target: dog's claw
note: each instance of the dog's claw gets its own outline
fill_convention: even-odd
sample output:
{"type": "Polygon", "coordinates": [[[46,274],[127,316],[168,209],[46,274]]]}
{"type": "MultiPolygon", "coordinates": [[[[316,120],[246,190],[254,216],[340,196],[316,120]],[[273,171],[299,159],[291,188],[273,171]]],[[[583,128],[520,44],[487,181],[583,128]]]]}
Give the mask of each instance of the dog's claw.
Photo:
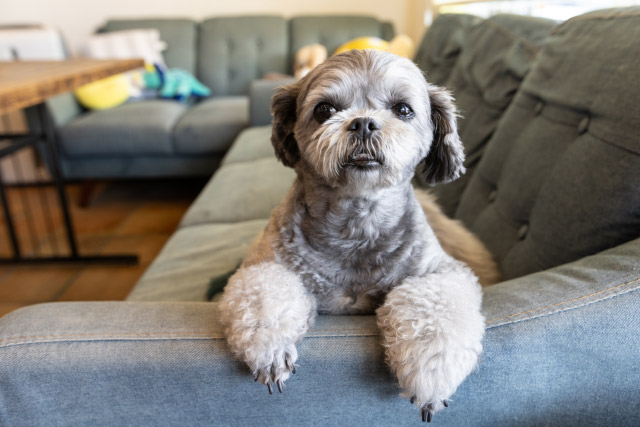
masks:
{"type": "Polygon", "coordinates": [[[288,369],[289,369],[292,374],[296,374],[296,369],[294,364],[290,362],[288,358],[285,360],[285,364],[288,369]]]}
{"type": "Polygon", "coordinates": [[[279,380],[276,382],[279,393],[283,393],[283,385],[281,380],[279,380]]]}
{"type": "Polygon", "coordinates": [[[429,403],[426,407],[422,407],[421,410],[422,421],[425,422],[430,423],[432,419],[433,411],[433,405],[429,403]]]}
{"type": "Polygon", "coordinates": [[[273,394],[272,387],[270,382],[268,382],[266,383],[269,393],[269,394],[273,394]]]}

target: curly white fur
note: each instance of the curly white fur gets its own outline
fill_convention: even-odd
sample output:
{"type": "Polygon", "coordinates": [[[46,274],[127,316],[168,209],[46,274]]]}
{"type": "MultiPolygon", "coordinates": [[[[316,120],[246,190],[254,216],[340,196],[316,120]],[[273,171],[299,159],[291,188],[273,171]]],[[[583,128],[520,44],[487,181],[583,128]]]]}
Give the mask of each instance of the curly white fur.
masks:
{"type": "Polygon", "coordinates": [[[481,288],[472,272],[458,262],[451,262],[450,268],[422,277],[411,277],[390,291],[383,306],[377,309],[378,322],[386,352],[387,363],[396,375],[405,397],[413,398],[419,408],[430,406],[433,412],[442,409],[444,401],[452,395],[458,386],[475,367],[482,349],[481,341],[484,333],[484,319],[480,312],[481,288]]]}
{"type": "Polygon", "coordinates": [[[246,362],[257,380],[265,384],[275,382],[281,387],[283,382],[288,379],[295,366],[298,355],[295,346],[301,339],[312,322],[315,311],[315,301],[304,288],[298,276],[289,271],[281,265],[273,262],[266,262],[240,269],[230,279],[225,289],[220,305],[220,314],[229,346],[235,356],[246,362]]]}

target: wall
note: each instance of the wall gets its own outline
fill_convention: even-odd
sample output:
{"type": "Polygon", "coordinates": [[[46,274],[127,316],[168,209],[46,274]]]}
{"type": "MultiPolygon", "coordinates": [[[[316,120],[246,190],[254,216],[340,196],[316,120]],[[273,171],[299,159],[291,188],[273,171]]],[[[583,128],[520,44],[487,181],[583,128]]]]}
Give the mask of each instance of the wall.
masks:
{"type": "Polygon", "coordinates": [[[212,16],[244,14],[275,14],[287,17],[304,14],[362,14],[375,16],[380,19],[392,21],[398,33],[406,33],[417,41],[423,30],[420,17],[424,0],[326,0],[316,1],[286,0],[96,0],[0,0],[0,25],[11,23],[43,23],[55,26],[61,29],[72,51],[76,51],[86,36],[90,34],[107,19],[123,17],[186,17],[198,20],[212,16]]]}

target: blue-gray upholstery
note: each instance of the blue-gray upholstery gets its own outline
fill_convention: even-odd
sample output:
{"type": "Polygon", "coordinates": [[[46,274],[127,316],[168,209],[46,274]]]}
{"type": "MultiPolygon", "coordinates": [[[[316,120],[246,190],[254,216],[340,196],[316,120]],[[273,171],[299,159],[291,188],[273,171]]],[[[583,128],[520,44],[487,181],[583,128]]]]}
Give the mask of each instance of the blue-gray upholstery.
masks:
{"type": "Polygon", "coordinates": [[[471,28],[483,20],[477,16],[464,14],[442,14],[435,19],[419,45],[414,56],[414,61],[425,73],[430,82],[437,85],[444,85],[448,80],[460,54],[467,43],[469,37],[468,33],[471,28]]]}
{"type": "Polygon", "coordinates": [[[283,73],[287,72],[288,52],[287,22],[283,17],[273,16],[243,16],[214,18],[203,21],[200,25],[200,40],[198,48],[198,76],[203,83],[211,89],[214,96],[246,95],[252,80],[262,78],[266,72],[276,72],[283,73]]]}
{"type": "Polygon", "coordinates": [[[214,153],[220,155],[224,154],[238,134],[248,125],[248,98],[244,96],[236,96],[234,97],[213,97],[201,102],[189,110],[176,124],[173,130],[173,135],[176,153],[193,155],[214,153]]]}
{"type": "Polygon", "coordinates": [[[465,148],[465,160],[466,174],[451,183],[436,186],[433,190],[445,213],[450,216],[454,215],[461,196],[499,121],[537,56],[541,45],[555,24],[553,20],[513,15],[497,15],[477,24],[468,31],[468,40],[453,69],[446,85],[455,95],[457,106],[461,115],[458,121],[458,131],[465,148]]]}
{"type": "Polygon", "coordinates": [[[640,17],[635,8],[632,12],[600,12],[573,19],[554,28],[515,98],[501,120],[462,196],[455,216],[465,222],[485,243],[497,259],[504,278],[514,278],[575,260],[636,238],[640,232],[640,103],[640,88],[637,72],[640,67],[640,17]]]}
{"type": "Polygon", "coordinates": [[[88,157],[121,155],[125,156],[142,155],[170,155],[174,151],[171,131],[178,120],[188,109],[185,105],[168,100],[153,100],[149,101],[130,103],[112,109],[91,111],[68,124],[60,130],[62,150],[68,157],[88,157]]]}
{"type": "Polygon", "coordinates": [[[300,16],[292,18],[289,22],[290,26],[290,58],[294,57],[296,52],[303,46],[318,43],[324,45],[330,56],[341,45],[347,41],[358,37],[369,36],[383,38],[391,36],[388,25],[381,23],[377,18],[362,16],[300,16]]]}

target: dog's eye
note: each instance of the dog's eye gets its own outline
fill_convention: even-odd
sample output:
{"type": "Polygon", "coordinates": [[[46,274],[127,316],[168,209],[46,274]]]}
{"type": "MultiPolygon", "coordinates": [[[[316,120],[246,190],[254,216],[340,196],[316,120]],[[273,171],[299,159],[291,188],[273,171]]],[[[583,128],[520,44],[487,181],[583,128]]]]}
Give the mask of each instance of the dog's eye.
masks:
{"type": "Polygon", "coordinates": [[[396,115],[401,118],[406,119],[411,118],[414,116],[414,112],[408,104],[404,103],[396,103],[391,109],[395,115],[396,115]]]}
{"type": "Polygon", "coordinates": [[[326,102],[322,102],[317,105],[314,109],[314,118],[318,123],[322,123],[329,119],[337,110],[334,106],[326,102]]]}

